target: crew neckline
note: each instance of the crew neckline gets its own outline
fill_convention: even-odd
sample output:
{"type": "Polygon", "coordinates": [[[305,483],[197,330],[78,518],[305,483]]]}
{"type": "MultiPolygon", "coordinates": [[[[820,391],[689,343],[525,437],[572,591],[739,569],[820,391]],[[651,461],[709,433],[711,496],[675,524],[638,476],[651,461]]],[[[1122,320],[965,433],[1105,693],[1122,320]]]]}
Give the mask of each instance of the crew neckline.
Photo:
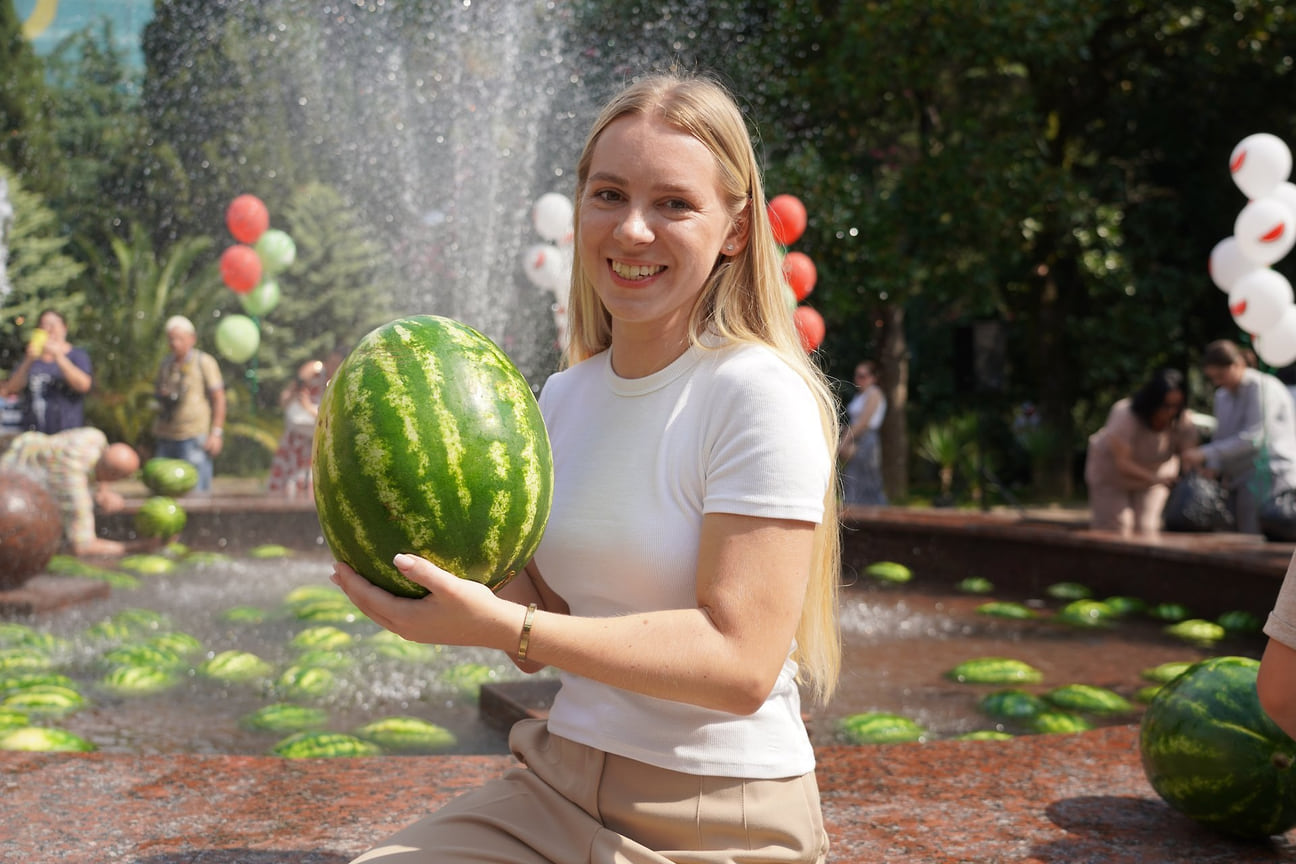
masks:
{"type": "Polygon", "coordinates": [[[638,396],[658,390],[673,382],[696,366],[704,349],[697,344],[690,344],[682,354],[665,367],[648,375],[636,378],[624,378],[616,374],[612,365],[612,346],[604,354],[604,375],[609,387],[614,394],[626,396],[638,396]]]}

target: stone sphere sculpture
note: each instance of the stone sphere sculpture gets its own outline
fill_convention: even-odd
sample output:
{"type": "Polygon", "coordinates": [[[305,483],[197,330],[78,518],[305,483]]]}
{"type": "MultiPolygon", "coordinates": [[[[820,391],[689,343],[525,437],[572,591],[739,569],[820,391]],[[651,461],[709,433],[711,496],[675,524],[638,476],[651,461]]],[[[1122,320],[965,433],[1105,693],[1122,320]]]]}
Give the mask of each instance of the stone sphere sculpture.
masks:
{"type": "Polygon", "coordinates": [[[58,548],[62,532],[59,510],[53,497],[38,480],[25,473],[9,471],[0,473],[0,590],[15,588],[45,569],[58,548]]]}

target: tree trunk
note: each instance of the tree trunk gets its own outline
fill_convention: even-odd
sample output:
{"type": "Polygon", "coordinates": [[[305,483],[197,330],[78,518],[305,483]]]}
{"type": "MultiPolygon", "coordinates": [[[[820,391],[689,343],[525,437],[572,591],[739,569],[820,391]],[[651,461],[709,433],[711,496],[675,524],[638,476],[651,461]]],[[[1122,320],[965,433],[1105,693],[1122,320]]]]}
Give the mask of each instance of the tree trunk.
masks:
{"type": "Polygon", "coordinates": [[[880,311],[883,322],[877,358],[881,368],[881,386],[887,400],[887,409],[880,432],[883,484],[888,500],[894,502],[904,501],[908,497],[909,465],[909,443],[906,418],[909,374],[909,357],[904,329],[904,307],[898,303],[886,303],[880,311]]]}
{"type": "Polygon", "coordinates": [[[1072,464],[1073,443],[1075,432],[1072,408],[1075,384],[1068,370],[1072,369],[1066,335],[1074,291],[1081,289],[1071,261],[1053,259],[1053,266],[1040,266],[1039,271],[1035,356],[1036,368],[1041,371],[1037,381],[1040,422],[1052,446],[1038,458],[1039,473],[1034,476],[1036,491],[1043,497],[1053,500],[1069,500],[1075,492],[1072,464]]]}

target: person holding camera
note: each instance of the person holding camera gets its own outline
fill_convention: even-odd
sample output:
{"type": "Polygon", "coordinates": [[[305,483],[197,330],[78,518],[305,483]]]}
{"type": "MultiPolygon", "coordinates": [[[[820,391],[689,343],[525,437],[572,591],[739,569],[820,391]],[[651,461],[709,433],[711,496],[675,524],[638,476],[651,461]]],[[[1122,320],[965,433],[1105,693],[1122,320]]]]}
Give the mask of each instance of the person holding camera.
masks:
{"type": "Polygon", "coordinates": [[[33,333],[22,360],[7,380],[0,382],[0,397],[19,397],[21,414],[17,428],[51,434],[84,426],[84,401],[93,384],[92,361],[85,349],[72,345],[68,340],[68,327],[62,314],[54,309],[45,309],[38,316],[38,327],[33,333]]]}
{"type": "Polygon", "coordinates": [[[167,320],[164,329],[171,352],[162,361],[155,383],[155,395],[158,405],[158,414],[153,426],[156,449],[155,456],[184,459],[198,468],[199,479],[196,491],[210,494],[212,482],[212,459],[221,452],[226,411],[226,401],[220,369],[214,357],[196,348],[196,331],[192,322],[184,316],[173,316],[167,320]]]}

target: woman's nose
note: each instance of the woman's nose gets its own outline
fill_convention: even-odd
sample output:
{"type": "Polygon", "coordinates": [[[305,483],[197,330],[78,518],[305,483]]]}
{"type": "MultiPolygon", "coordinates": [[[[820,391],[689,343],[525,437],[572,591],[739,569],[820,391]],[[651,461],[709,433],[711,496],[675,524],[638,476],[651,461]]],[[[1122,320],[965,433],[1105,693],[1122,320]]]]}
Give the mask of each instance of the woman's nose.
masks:
{"type": "Polygon", "coordinates": [[[622,219],[618,223],[614,232],[617,239],[627,243],[638,244],[651,242],[653,235],[643,212],[637,208],[629,208],[622,219]]]}

